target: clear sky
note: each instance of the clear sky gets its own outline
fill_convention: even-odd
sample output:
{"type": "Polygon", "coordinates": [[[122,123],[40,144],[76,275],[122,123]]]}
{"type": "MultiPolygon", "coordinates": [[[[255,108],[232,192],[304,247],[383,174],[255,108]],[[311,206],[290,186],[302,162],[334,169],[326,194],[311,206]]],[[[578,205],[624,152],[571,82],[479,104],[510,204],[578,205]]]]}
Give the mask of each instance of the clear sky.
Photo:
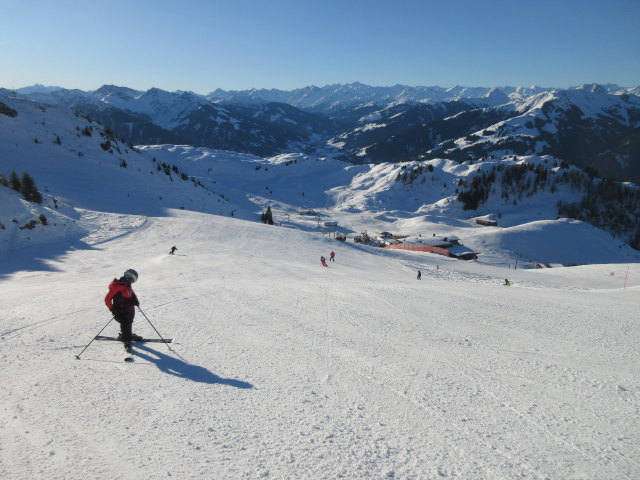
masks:
{"type": "Polygon", "coordinates": [[[640,0],[223,0],[0,0],[0,87],[15,88],[38,84],[93,90],[107,83],[142,90],[156,87],[170,91],[187,90],[203,94],[219,88],[227,90],[258,88],[292,89],[312,85],[358,82],[376,86],[400,84],[416,86],[523,86],[566,87],[589,83],[615,83],[627,87],[640,85],[640,0]]]}

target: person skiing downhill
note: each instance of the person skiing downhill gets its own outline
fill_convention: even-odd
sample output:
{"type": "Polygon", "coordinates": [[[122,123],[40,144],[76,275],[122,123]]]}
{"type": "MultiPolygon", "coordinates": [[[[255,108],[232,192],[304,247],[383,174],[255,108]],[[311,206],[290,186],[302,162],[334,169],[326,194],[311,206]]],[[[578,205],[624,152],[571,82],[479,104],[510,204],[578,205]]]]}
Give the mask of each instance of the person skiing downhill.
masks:
{"type": "Polygon", "coordinates": [[[335,253],[336,252],[332,251],[330,253],[330,261],[336,262],[335,261],[335,253]]]}
{"type": "Polygon", "coordinates": [[[321,265],[325,267],[328,267],[327,263],[326,265],[326,260],[324,256],[321,256],[321,265]]]}
{"type": "Polygon", "coordinates": [[[178,247],[175,246],[171,247],[171,249],[169,253],[171,255],[175,254],[173,253],[178,249],[176,248],[178,247]]]}
{"type": "Polygon", "coordinates": [[[128,268],[120,279],[114,279],[109,285],[107,294],[104,300],[107,307],[111,312],[116,321],[120,324],[121,332],[118,338],[128,347],[132,341],[137,341],[142,340],[141,336],[132,333],[132,326],[135,315],[135,307],[140,305],[139,301],[130,284],[137,282],[138,276],[137,271],[128,268]]]}
{"type": "Polygon", "coordinates": [[[421,280],[421,272],[419,269],[417,272],[417,280],[421,280]]]}

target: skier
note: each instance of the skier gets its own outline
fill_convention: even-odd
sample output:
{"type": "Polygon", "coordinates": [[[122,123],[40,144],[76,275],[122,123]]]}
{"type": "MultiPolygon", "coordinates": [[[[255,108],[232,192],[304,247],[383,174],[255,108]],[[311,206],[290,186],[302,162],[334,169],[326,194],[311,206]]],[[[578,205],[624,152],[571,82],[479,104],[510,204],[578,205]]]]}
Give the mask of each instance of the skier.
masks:
{"type": "Polygon", "coordinates": [[[321,265],[325,267],[329,267],[328,266],[326,262],[326,260],[324,256],[321,256],[321,265]]]}
{"type": "Polygon", "coordinates": [[[330,261],[336,262],[335,261],[335,253],[336,252],[332,251],[330,253],[330,261]]]}
{"type": "Polygon", "coordinates": [[[175,254],[174,253],[177,249],[176,245],[175,247],[174,245],[172,248],[171,246],[171,251],[168,253],[171,255],[175,254]]]}
{"type": "Polygon", "coordinates": [[[507,279],[505,279],[504,287],[505,286],[509,286],[511,285],[509,280],[507,279]]]}
{"type": "Polygon", "coordinates": [[[418,270],[417,275],[417,280],[421,280],[421,272],[422,271],[418,270]]]}
{"type": "Polygon", "coordinates": [[[138,275],[136,271],[132,269],[127,269],[119,280],[115,279],[109,284],[109,289],[104,301],[118,323],[120,323],[121,330],[118,339],[125,343],[125,346],[130,346],[131,341],[136,341],[143,340],[141,336],[132,333],[132,326],[135,314],[135,307],[140,305],[137,296],[130,285],[138,280],[138,275]]]}

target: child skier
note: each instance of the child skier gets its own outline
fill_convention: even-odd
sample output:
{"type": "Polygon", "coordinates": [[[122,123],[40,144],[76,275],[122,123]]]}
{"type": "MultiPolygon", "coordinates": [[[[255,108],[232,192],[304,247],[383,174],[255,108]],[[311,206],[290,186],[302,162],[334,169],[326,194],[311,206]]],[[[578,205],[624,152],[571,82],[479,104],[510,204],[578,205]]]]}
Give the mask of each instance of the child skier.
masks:
{"type": "Polygon", "coordinates": [[[127,345],[130,345],[131,341],[137,341],[143,338],[132,333],[132,326],[135,314],[135,307],[140,305],[137,296],[130,285],[138,280],[138,275],[136,271],[132,269],[128,269],[119,280],[114,279],[109,285],[109,289],[104,301],[116,320],[120,324],[121,332],[118,338],[127,345]]]}
{"type": "Polygon", "coordinates": [[[324,256],[321,256],[321,265],[325,267],[329,267],[328,266],[326,262],[326,260],[324,256]]]}

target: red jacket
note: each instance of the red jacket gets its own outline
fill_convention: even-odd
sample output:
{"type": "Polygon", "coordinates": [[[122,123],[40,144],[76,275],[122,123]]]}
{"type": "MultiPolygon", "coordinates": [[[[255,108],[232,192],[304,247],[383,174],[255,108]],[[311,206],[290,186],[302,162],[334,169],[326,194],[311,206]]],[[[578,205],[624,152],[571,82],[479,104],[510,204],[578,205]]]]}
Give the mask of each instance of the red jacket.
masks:
{"type": "Polygon", "coordinates": [[[110,310],[114,308],[121,310],[131,309],[135,306],[139,306],[139,302],[136,295],[128,281],[114,279],[109,285],[109,290],[104,300],[106,305],[110,310]]]}

